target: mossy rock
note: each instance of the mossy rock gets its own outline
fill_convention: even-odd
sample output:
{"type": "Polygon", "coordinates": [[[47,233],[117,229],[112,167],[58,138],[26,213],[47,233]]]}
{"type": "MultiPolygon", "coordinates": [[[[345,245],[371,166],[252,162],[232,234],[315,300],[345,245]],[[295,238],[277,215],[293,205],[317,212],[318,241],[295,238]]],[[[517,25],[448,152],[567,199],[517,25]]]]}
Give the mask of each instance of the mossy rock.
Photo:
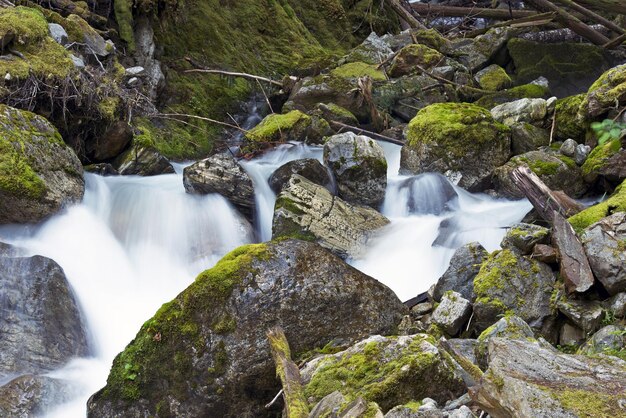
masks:
{"type": "Polygon", "coordinates": [[[444,37],[435,29],[422,29],[418,30],[413,30],[411,33],[412,35],[418,43],[424,45],[433,49],[443,54],[447,53],[451,50],[452,46],[449,40],[444,37]]]}
{"type": "Polygon", "coordinates": [[[335,121],[354,126],[358,126],[358,121],[355,115],[347,109],[331,102],[326,104],[322,103],[317,105],[317,109],[321,112],[322,116],[329,122],[333,122],[335,121]]]}
{"type": "Polygon", "coordinates": [[[602,202],[592,206],[573,216],[568,219],[570,223],[577,232],[580,233],[589,226],[614,213],[626,211],[626,181],[616,188],[614,192],[609,198],[602,202]]]}
{"type": "Polygon", "coordinates": [[[142,326],[134,340],[115,358],[105,387],[92,396],[88,404],[88,416],[107,418],[117,416],[190,416],[241,417],[244,410],[248,416],[267,418],[276,415],[263,407],[280,389],[265,332],[272,326],[280,325],[284,330],[294,358],[300,354],[325,346],[334,339],[349,344],[371,334],[391,332],[407,310],[391,290],[373,279],[357,271],[315,244],[294,240],[283,240],[240,247],[228,254],[212,268],[200,274],[191,285],[170,302],[166,303],[142,326]]]}
{"type": "Polygon", "coordinates": [[[531,83],[500,91],[496,93],[485,95],[476,101],[475,104],[487,109],[491,109],[496,106],[502,104],[525,98],[546,98],[550,95],[550,91],[548,88],[538,84],[533,84],[531,83]]]}
{"type": "Polygon", "coordinates": [[[402,148],[401,163],[401,172],[417,174],[432,171],[448,174],[453,171],[462,174],[458,185],[474,190],[482,188],[489,179],[493,170],[507,161],[510,154],[510,128],[495,121],[488,110],[475,105],[464,103],[438,103],[422,108],[410,122],[407,128],[407,144],[402,148]]]}
{"type": "Polygon", "coordinates": [[[512,82],[512,80],[503,68],[497,65],[493,64],[480,71],[476,74],[475,78],[481,88],[490,91],[496,91],[501,90],[510,86],[512,82]]]}
{"type": "Polygon", "coordinates": [[[600,47],[589,44],[573,43],[540,43],[517,38],[509,40],[507,45],[515,67],[516,81],[520,83],[529,82],[542,76],[548,79],[553,93],[559,97],[567,96],[584,92],[603,71],[610,67],[609,62],[605,56],[605,51],[600,47]]]}
{"type": "Polygon", "coordinates": [[[260,123],[245,134],[245,138],[252,143],[274,143],[292,141],[304,141],[306,138],[306,133],[312,121],[309,116],[298,110],[294,110],[285,114],[271,114],[264,118],[260,123]]]}
{"type": "Polygon", "coordinates": [[[580,143],[584,141],[585,133],[588,126],[577,117],[579,109],[585,97],[585,94],[580,94],[578,95],[570,96],[557,100],[555,109],[556,120],[555,124],[554,137],[558,140],[564,141],[571,138],[580,143]]]}
{"type": "Polygon", "coordinates": [[[386,80],[384,73],[376,68],[376,65],[364,63],[365,62],[352,62],[343,65],[332,70],[330,74],[335,77],[349,79],[357,79],[363,77],[369,77],[375,80],[386,80]]]}
{"type": "Polygon", "coordinates": [[[615,67],[602,74],[589,88],[579,108],[578,117],[586,121],[595,119],[602,115],[626,102],[626,63],[615,67]]]}
{"type": "Polygon", "coordinates": [[[599,172],[608,164],[611,157],[619,152],[622,148],[622,142],[618,139],[614,139],[599,146],[597,146],[593,149],[581,167],[585,181],[591,183],[595,182],[599,175],[599,172]]]}
{"type": "Polygon", "coordinates": [[[429,69],[443,62],[445,57],[436,50],[421,44],[410,44],[400,50],[393,60],[388,74],[392,77],[399,77],[413,73],[415,73],[419,71],[416,65],[418,65],[426,69],[429,69]]]}

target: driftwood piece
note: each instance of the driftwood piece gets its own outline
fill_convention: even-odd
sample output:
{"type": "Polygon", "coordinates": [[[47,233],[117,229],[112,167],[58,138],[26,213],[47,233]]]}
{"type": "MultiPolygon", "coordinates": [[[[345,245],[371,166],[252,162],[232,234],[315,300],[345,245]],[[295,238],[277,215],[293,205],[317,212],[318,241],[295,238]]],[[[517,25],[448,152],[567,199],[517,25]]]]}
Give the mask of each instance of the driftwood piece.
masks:
{"type": "Polygon", "coordinates": [[[272,356],[276,366],[276,372],[282,383],[285,406],[283,417],[288,418],[307,418],[309,413],[308,405],[303,390],[299,368],[291,359],[289,344],[282,328],[277,326],[272,328],[267,332],[267,336],[270,346],[272,356]]]}
{"type": "Polygon", "coordinates": [[[462,17],[483,18],[487,18],[499,20],[507,20],[523,18],[537,15],[535,11],[517,10],[497,9],[470,7],[462,7],[444,6],[419,3],[412,3],[411,8],[417,13],[421,15],[435,15],[445,17],[462,17]]]}
{"type": "Polygon", "coordinates": [[[547,0],[526,0],[526,3],[537,10],[543,12],[556,12],[557,16],[556,19],[565,26],[566,26],[576,33],[593,43],[597,45],[603,45],[610,41],[609,39],[589,26],[584,23],[576,17],[547,0]]]}
{"type": "Polygon", "coordinates": [[[552,236],[553,243],[557,250],[558,256],[560,260],[560,274],[564,281],[566,291],[569,293],[577,292],[581,293],[586,291],[594,284],[594,277],[582,245],[571,225],[564,217],[559,214],[555,214],[554,219],[554,226],[552,236]]]}
{"type": "Polygon", "coordinates": [[[404,6],[403,3],[408,4],[408,2],[401,0],[389,0],[389,4],[394,12],[412,28],[417,29],[428,29],[413,16],[409,9],[404,6]]]}
{"type": "Polygon", "coordinates": [[[553,225],[555,214],[566,216],[567,212],[566,208],[560,203],[560,199],[556,196],[552,190],[547,187],[543,181],[526,166],[520,166],[513,170],[510,174],[511,179],[521,192],[526,196],[538,213],[541,218],[545,220],[551,225],[553,225]]]}
{"type": "Polygon", "coordinates": [[[370,131],[364,129],[349,125],[336,121],[331,121],[330,124],[337,129],[339,129],[352,132],[358,135],[362,134],[370,137],[374,139],[395,144],[398,145],[403,146],[405,143],[396,139],[386,136],[370,131]]]}

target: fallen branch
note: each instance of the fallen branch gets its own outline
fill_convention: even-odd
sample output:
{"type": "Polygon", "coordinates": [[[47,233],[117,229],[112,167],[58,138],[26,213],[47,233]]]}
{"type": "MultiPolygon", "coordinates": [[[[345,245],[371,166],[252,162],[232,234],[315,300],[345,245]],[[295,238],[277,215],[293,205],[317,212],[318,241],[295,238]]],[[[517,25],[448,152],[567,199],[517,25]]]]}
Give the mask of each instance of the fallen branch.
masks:
{"type": "Polygon", "coordinates": [[[617,34],[625,34],[626,30],[622,28],[613,22],[596,13],[581,6],[571,0],[555,0],[556,2],[568,7],[569,8],[576,11],[594,21],[605,26],[617,34]]]}
{"type": "Polygon", "coordinates": [[[352,126],[339,122],[335,121],[331,121],[330,124],[340,129],[346,130],[352,132],[356,134],[364,134],[374,139],[395,144],[398,145],[403,146],[405,143],[402,141],[389,137],[370,131],[360,128],[352,126]]]}
{"type": "Polygon", "coordinates": [[[510,27],[514,28],[518,27],[539,26],[547,24],[553,21],[556,14],[552,11],[547,13],[541,13],[530,16],[497,23],[481,29],[472,30],[464,35],[467,38],[472,38],[485,33],[492,29],[502,27],[510,27]]]}
{"type": "Polygon", "coordinates": [[[245,73],[225,71],[220,70],[208,69],[192,69],[184,71],[186,73],[204,73],[224,75],[228,76],[245,78],[253,80],[261,81],[269,83],[276,86],[283,87],[283,83],[264,77],[245,73]]]}
{"type": "Polygon", "coordinates": [[[216,124],[230,128],[238,130],[244,133],[247,133],[247,131],[241,127],[224,122],[218,121],[213,119],[195,115],[175,113],[158,113],[160,114],[151,115],[150,117],[167,119],[166,118],[172,119],[180,117],[187,118],[191,118],[200,120],[216,124]]]}
{"type": "Polygon", "coordinates": [[[401,0],[390,0],[390,5],[393,11],[412,28],[417,29],[428,29],[424,25],[415,18],[410,11],[401,4],[401,0]]]}
{"type": "Polygon", "coordinates": [[[626,3],[622,0],[576,0],[576,2],[586,5],[587,7],[606,12],[622,14],[626,14],[626,3]]]}
{"type": "Polygon", "coordinates": [[[626,42],[626,33],[624,34],[619,36],[614,39],[603,45],[604,48],[608,49],[612,49],[619,46],[623,43],[626,42]]]}
{"type": "Polygon", "coordinates": [[[538,14],[533,11],[528,11],[499,9],[495,9],[471,7],[462,7],[444,6],[419,3],[412,3],[411,8],[417,13],[421,15],[436,15],[446,17],[462,17],[483,18],[487,18],[499,20],[508,20],[534,16],[538,14]]]}
{"type": "Polygon", "coordinates": [[[566,208],[561,204],[558,198],[554,194],[551,189],[547,187],[541,179],[526,166],[520,166],[513,170],[510,174],[511,179],[521,192],[525,195],[536,210],[541,218],[553,226],[555,214],[566,216],[567,212],[566,208]]]}

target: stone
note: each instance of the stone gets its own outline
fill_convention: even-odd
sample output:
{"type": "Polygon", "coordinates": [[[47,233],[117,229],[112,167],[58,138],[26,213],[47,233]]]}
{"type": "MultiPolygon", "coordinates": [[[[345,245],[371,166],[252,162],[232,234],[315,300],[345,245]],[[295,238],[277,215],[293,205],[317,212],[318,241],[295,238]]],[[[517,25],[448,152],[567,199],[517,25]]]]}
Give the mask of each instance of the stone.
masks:
{"type": "Polygon", "coordinates": [[[271,114],[265,117],[258,125],[246,132],[245,137],[251,144],[268,143],[276,143],[292,141],[299,141],[306,142],[308,129],[311,124],[311,117],[298,110],[293,110],[285,114],[271,114]]]}
{"type": "Polygon", "coordinates": [[[288,183],[277,197],[274,213],[272,228],[274,238],[291,236],[316,241],[323,247],[342,257],[355,256],[360,252],[372,234],[378,229],[390,223],[383,215],[368,207],[351,205],[338,197],[334,197],[323,187],[315,184],[296,174],[291,176],[288,183]]]}
{"type": "Polygon", "coordinates": [[[452,41],[452,53],[455,58],[469,69],[471,72],[475,72],[483,68],[506,46],[507,40],[515,34],[515,30],[508,28],[495,28],[490,30],[486,33],[478,36],[472,39],[460,39],[452,41]]]}
{"type": "Polygon", "coordinates": [[[441,303],[435,309],[431,317],[431,322],[437,325],[448,335],[454,336],[458,334],[461,329],[466,323],[472,312],[472,307],[470,302],[462,297],[459,293],[452,291],[447,291],[441,299],[441,303]]]}
{"type": "Polygon", "coordinates": [[[69,387],[69,382],[45,376],[29,375],[21,375],[0,387],[0,416],[7,417],[26,417],[43,416],[57,405],[69,401],[72,397],[72,393],[69,387]]]}
{"type": "Polygon", "coordinates": [[[618,212],[601,220],[585,229],[581,237],[583,243],[584,249],[595,277],[603,286],[611,296],[626,291],[626,212],[618,212]]]}
{"type": "Polygon", "coordinates": [[[56,23],[48,23],[48,27],[50,35],[58,44],[64,45],[68,43],[68,35],[64,28],[60,25],[56,23]]]}
{"type": "MultiPolygon", "coordinates": [[[[582,144],[578,144],[575,149],[575,153],[574,158],[575,161],[578,166],[582,166],[586,160],[591,151],[591,147],[587,145],[582,144]]],[[[625,180],[626,176],[622,176],[624,177],[625,180]]]]}
{"type": "Polygon", "coordinates": [[[80,202],[84,193],[84,185],[82,165],[72,149],[66,145],[55,127],[44,118],[30,112],[0,105],[0,224],[11,223],[33,223],[38,222],[56,213],[67,205],[80,202]]]}
{"type": "Polygon", "coordinates": [[[523,223],[519,223],[508,229],[501,243],[502,248],[514,249],[518,250],[521,254],[526,255],[530,254],[536,244],[547,244],[550,240],[550,233],[549,229],[538,225],[523,223]]]}
{"type": "Polygon", "coordinates": [[[217,193],[223,196],[230,202],[249,220],[253,221],[256,204],[252,179],[236,160],[230,154],[217,154],[190,165],[183,170],[183,184],[187,193],[203,195],[213,193],[217,193]]]}
{"type": "Polygon", "coordinates": [[[567,139],[571,138],[578,142],[584,142],[585,136],[585,132],[587,128],[586,124],[578,118],[578,110],[584,98],[585,94],[579,94],[558,99],[555,105],[556,117],[553,135],[557,140],[565,141],[567,139]]]}
{"type": "Polygon", "coordinates": [[[534,339],[535,335],[533,331],[525,321],[516,315],[511,315],[500,319],[494,324],[482,332],[478,338],[475,348],[476,363],[484,369],[486,369],[488,365],[487,355],[489,342],[494,338],[521,339],[534,339]]]}
{"type": "Polygon", "coordinates": [[[578,351],[577,354],[591,355],[596,354],[614,354],[624,350],[626,347],[626,329],[624,326],[614,325],[608,325],[603,327],[593,334],[587,341],[578,351]]]}
{"type": "Polygon", "coordinates": [[[474,77],[476,81],[482,89],[492,91],[501,90],[507,88],[512,84],[512,80],[503,68],[496,64],[492,64],[477,72],[474,77]]]}
{"type": "Polygon", "coordinates": [[[334,391],[323,398],[314,406],[309,414],[308,418],[323,418],[327,416],[338,415],[339,412],[344,404],[347,402],[344,396],[338,391],[334,391]]]}
{"type": "Polygon", "coordinates": [[[453,291],[457,292],[464,298],[471,301],[475,300],[475,296],[473,286],[473,280],[478,273],[483,262],[487,259],[489,255],[482,245],[477,242],[473,242],[460,247],[454,252],[447,270],[437,282],[433,294],[434,300],[439,301],[447,291],[453,291]]]}
{"type": "Polygon", "coordinates": [[[604,164],[597,168],[596,174],[612,184],[619,184],[626,179],[626,150],[621,149],[606,159],[604,164]]]}
{"type": "Polygon", "coordinates": [[[338,122],[352,126],[358,126],[359,123],[356,117],[348,110],[344,108],[333,103],[317,103],[316,109],[320,111],[323,118],[327,120],[329,123],[334,122],[338,122]]]}
{"type": "MultiPolygon", "coordinates": [[[[479,342],[475,339],[453,338],[448,340],[448,344],[459,354],[466,358],[470,362],[473,364],[477,364],[476,352],[476,347],[479,342]]],[[[468,397],[466,403],[469,403],[469,399],[468,397]]],[[[459,406],[458,405],[453,407],[455,408],[459,406]]],[[[454,405],[454,402],[450,405],[454,405]]],[[[448,409],[447,407],[444,409],[448,409]]]]}
{"type": "Polygon", "coordinates": [[[549,145],[550,138],[547,130],[537,127],[528,123],[514,123],[511,127],[511,147],[513,155],[520,155],[531,151],[535,151],[541,147],[549,145]]]}
{"type": "Polygon", "coordinates": [[[22,257],[24,256],[26,252],[24,249],[2,242],[0,242],[0,257],[22,257]]]}
{"type": "Polygon", "coordinates": [[[555,111],[557,100],[558,100],[557,97],[553,96],[552,96],[547,99],[546,98],[546,102],[547,114],[553,114],[554,110],[555,111]]]}
{"type": "Polygon", "coordinates": [[[474,290],[477,299],[474,304],[474,316],[473,323],[477,331],[481,332],[496,321],[499,315],[513,313],[530,325],[533,330],[547,335],[553,314],[550,301],[556,277],[551,268],[547,265],[520,255],[508,249],[493,253],[483,264],[478,274],[474,280],[474,290]]]}
{"type": "Polygon", "coordinates": [[[334,185],[327,168],[316,159],[301,159],[288,162],[277,169],[273,172],[268,180],[271,189],[276,193],[280,193],[283,187],[288,183],[289,179],[293,174],[297,174],[316,184],[323,186],[332,193],[334,193],[334,185]]]}
{"type": "Polygon", "coordinates": [[[477,406],[493,417],[540,417],[565,418],[587,416],[603,416],[610,417],[623,415],[623,405],[626,400],[626,362],[616,358],[595,358],[584,356],[562,354],[553,348],[534,341],[494,338],[489,345],[489,367],[479,385],[470,390],[470,395],[477,406]]]}
{"type": "Polygon", "coordinates": [[[144,75],[146,71],[144,67],[140,66],[134,66],[125,69],[125,73],[127,76],[136,77],[144,75]]]}
{"type": "Polygon", "coordinates": [[[455,410],[450,411],[448,415],[448,418],[472,418],[475,416],[473,413],[471,409],[464,405],[461,406],[461,407],[455,410]]]}
{"type": "Polygon", "coordinates": [[[437,51],[425,45],[419,44],[410,44],[401,49],[395,56],[392,61],[389,71],[389,75],[394,78],[396,78],[414,73],[418,71],[417,65],[427,70],[439,65],[444,61],[445,57],[437,51]]]}
{"type": "Polygon", "coordinates": [[[391,337],[373,336],[361,341],[344,351],[323,357],[313,365],[305,367],[313,369],[310,380],[305,385],[305,396],[314,400],[322,398],[336,389],[353,398],[360,397],[369,402],[376,402],[383,412],[387,412],[395,406],[426,397],[433,399],[430,403],[443,402],[451,397],[461,396],[467,390],[452,358],[442,354],[432,337],[425,334],[391,337]]]}
{"type": "Polygon", "coordinates": [[[130,87],[136,87],[141,84],[141,80],[137,77],[131,77],[126,83],[127,86],[130,87]]]}
{"type": "Polygon", "coordinates": [[[371,32],[369,36],[359,45],[351,50],[341,61],[348,63],[353,62],[364,62],[368,64],[373,64],[377,65],[387,60],[394,52],[386,41],[384,37],[379,37],[375,32],[371,32]]]}
{"type": "MultiPolygon", "coordinates": [[[[192,284],[145,323],[133,341],[115,358],[106,386],[91,397],[88,403],[88,416],[102,418],[121,416],[153,416],[166,414],[175,416],[238,417],[272,417],[276,412],[266,410],[263,406],[277,394],[281,386],[277,378],[266,335],[268,328],[278,325],[282,327],[294,356],[323,347],[332,342],[337,347],[346,347],[369,335],[392,332],[408,310],[389,288],[351,267],[316,244],[295,240],[282,240],[243,246],[226,255],[215,267],[200,274],[192,284]]],[[[312,403],[335,391],[336,387],[318,397],[312,403]]],[[[439,363],[433,361],[431,365],[436,368],[439,363]]]]}
{"type": "Polygon", "coordinates": [[[564,141],[559,150],[561,154],[562,154],[568,157],[572,158],[575,156],[576,150],[577,145],[578,145],[576,141],[570,138],[565,141],[564,141]]]}
{"type": "Polygon", "coordinates": [[[600,328],[602,321],[605,316],[605,311],[601,303],[596,301],[578,300],[572,300],[562,299],[557,302],[557,309],[573,322],[577,326],[582,329],[585,334],[592,333],[600,328]]]}
{"type": "Polygon", "coordinates": [[[119,174],[115,168],[111,164],[107,163],[98,163],[96,164],[92,164],[84,167],[84,171],[96,174],[103,176],[114,176],[119,174]]]}
{"type": "Polygon", "coordinates": [[[578,117],[584,120],[591,120],[622,104],[626,101],[626,64],[622,64],[608,70],[601,75],[589,88],[579,108],[578,117]]]}
{"type": "Polygon", "coordinates": [[[547,107],[546,100],[538,98],[531,99],[527,98],[523,98],[515,101],[499,105],[491,109],[491,113],[494,119],[506,125],[510,126],[516,123],[525,122],[532,124],[538,125],[542,124],[547,114],[547,107]]]}
{"type": "Polygon", "coordinates": [[[411,313],[418,316],[423,315],[430,313],[433,309],[434,304],[428,301],[424,301],[426,302],[419,303],[411,307],[411,313]]]}
{"type": "Polygon", "coordinates": [[[328,139],[324,146],[324,162],[329,168],[335,179],[339,197],[348,202],[359,205],[367,205],[373,207],[379,206],[384,200],[387,183],[387,164],[384,151],[378,143],[371,138],[349,132],[335,135],[328,139]]]}
{"type": "Polygon", "coordinates": [[[583,331],[578,327],[567,322],[564,322],[561,328],[559,335],[559,344],[566,347],[569,346],[578,346],[585,341],[585,335],[583,331]]]}
{"type": "Polygon", "coordinates": [[[626,293],[622,292],[615,295],[605,301],[606,310],[610,312],[617,318],[623,319],[626,318],[626,293]]]}
{"type": "Polygon", "coordinates": [[[471,191],[482,191],[490,184],[493,170],[507,161],[510,155],[510,129],[494,120],[488,111],[478,106],[464,103],[438,103],[426,107],[420,110],[416,117],[412,119],[407,128],[407,142],[401,149],[401,174],[418,174],[426,172],[438,172],[458,181],[458,185],[471,191]]]}
{"type": "Polygon", "coordinates": [[[113,167],[122,175],[131,175],[150,176],[174,173],[175,171],[170,162],[153,147],[146,147],[138,145],[134,145],[116,158],[113,163],[113,167]]]}
{"type": "Polygon", "coordinates": [[[557,252],[555,248],[549,245],[541,244],[536,244],[533,249],[531,256],[531,258],[535,259],[541,262],[548,264],[557,264],[557,252]]]}
{"type": "Polygon", "coordinates": [[[99,162],[112,159],[118,156],[129,145],[133,138],[133,131],[130,125],[124,121],[116,121],[110,126],[101,137],[90,141],[86,141],[86,148],[87,154],[92,161],[99,162]]]}
{"type": "Polygon", "coordinates": [[[40,256],[27,257],[4,257],[0,258],[0,346],[0,378],[21,373],[27,374],[53,370],[63,365],[74,357],[83,357],[89,354],[88,342],[79,307],[69,284],[61,267],[51,259],[40,256]]]}
{"type": "Polygon", "coordinates": [[[595,183],[601,175],[605,177],[605,179],[617,184],[621,182],[622,178],[626,178],[626,168],[623,166],[626,161],[626,151],[624,151],[620,140],[616,139],[600,144],[591,151],[581,168],[585,181],[590,184],[595,183]]]}
{"type": "Polygon", "coordinates": [[[80,31],[82,31],[84,47],[82,49],[86,54],[95,55],[99,57],[107,57],[113,50],[107,44],[103,37],[81,17],[75,14],[71,14],[65,19],[75,27],[80,28],[80,31]]]}
{"type": "Polygon", "coordinates": [[[70,54],[70,58],[75,68],[80,69],[84,69],[86,65],[83,59],[73,54],[70,54]]]}

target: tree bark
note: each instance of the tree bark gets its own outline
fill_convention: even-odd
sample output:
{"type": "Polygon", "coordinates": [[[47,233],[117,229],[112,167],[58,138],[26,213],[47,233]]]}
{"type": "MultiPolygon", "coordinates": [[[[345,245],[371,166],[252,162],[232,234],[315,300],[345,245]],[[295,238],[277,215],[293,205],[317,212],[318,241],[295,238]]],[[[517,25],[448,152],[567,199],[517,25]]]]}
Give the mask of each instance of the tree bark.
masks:
{"type": "Polygon", "coordinates": [[[493,9],[470,7],[463,7],[443,6],[420,3],[412,3],[411,6],[414,11],[421,15],[435,15],[447,17],[462,17],[485,18],[500,20],[506,20],[517,19],[526,17],[535,16],[537,13],[533,11],[514,10],[510,11],[506,9],[493,9]]]}
{"type": "Polygon", "coordinates": [[[403,0],[389,0],[389,4],[396,14],[412,28],[417,29],[427,29],[423,24],[416,19],[408,9],[403,6],[403,0]]]}
{"type": "Polygon", "coordinates": [[[561,204],[559,199],[545,184],[545,183],[526,166],[520,166],[510,173],[511,178],[518,188],[528,199],[541,217],[553,226],[555,214],[559,214],[566,217],[567,212],[566,208],[561,204]]]}
{"type": "Polygon", "coordinates": [[[553,238],[552,236],[553,243],[557,249],[558,256],[560,260],[560,275],[563,279],[567,293],[579,292],[580,293],[587,291],[594,284],[594,277],[582,245],[568,221],[559,214],[555,214],[554,219],[553,238]]]}

